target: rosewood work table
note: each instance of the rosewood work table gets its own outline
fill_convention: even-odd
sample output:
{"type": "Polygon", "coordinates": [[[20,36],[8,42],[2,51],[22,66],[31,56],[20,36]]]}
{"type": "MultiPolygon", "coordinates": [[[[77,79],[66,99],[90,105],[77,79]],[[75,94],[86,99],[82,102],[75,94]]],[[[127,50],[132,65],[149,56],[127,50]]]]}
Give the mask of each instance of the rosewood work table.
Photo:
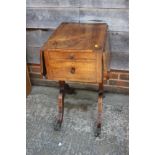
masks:
{"type": "Polygon", "coordinates": [[[101,127],[103,107],[103,92],[104,80],[107,80],[108,76],[109,54],[109,49],[108,34],[107,32],[108,28],[107,24],[103,23],[92,24],[78,23],[62,23],[53,33],[48,39],[45,43],[41,49],[40,53],[41,59],[41,75],[46,78],[50,80],[54,80],[59,82],[60,87],[60,91],[58,97],[58,115],[55,124],[55,130],[60,129],[63,119],[64,105],[64,96],[66,91],[72,90],[66,82],[70,82],[91,83],[98,84],[99,88],[98,93],[98,115],[97,117],[95,135],[98,136],[101,131],[101,127]]]}

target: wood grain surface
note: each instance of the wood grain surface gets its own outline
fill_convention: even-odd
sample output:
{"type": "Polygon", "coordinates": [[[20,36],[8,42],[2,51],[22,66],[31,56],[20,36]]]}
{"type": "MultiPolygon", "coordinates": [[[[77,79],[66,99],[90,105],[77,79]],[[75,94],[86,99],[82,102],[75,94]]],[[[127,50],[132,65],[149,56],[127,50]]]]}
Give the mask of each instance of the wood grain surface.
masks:
{"type": "Polygon", "coordinates": [[[71,81],[89,82],[96,83],[103,83],[103,70],[108,73],[108,65],[109,59],[107,59],[109,50],[104,49],[108,47],[106,42],[107,38],[107,32],[108,28],[107,24],[94,24],[66,23],[62,23],[53,33],[48,39],[46,43],[42,46],[42,52],[44,52],[46,69],[47,69],[47,78],[52,80],[71,81]]]}
{"type": "Polygon", "coordinates": [[[29,28],[54,28],[58,27],[59,24],[63,22],[71,22],[90,23],[107,23],[109,26],[109,30],[112,31],[129,31],[129,28],[128,9],[103,9],[91,8],[93,9],[85,8],[48,8],[50,7],[44,8],[33,8],[29,7],[31,8],[27,8],[26,15],[26,23],[27,23],[26,27],[29,28]]]}
{"type": "Polygon", "coordinates": [[[61,49],[66,50],[64,49],[71,50],[104,50],[104,43],[106,38],[107,32],[108,27],[107,24],[88,24],[70,23],[62,23],[50,37],[49,37],[47,47],[49,49],[61,49]]]}
{"type": "Polygon", "coordinates": [[[129,1],[127,0],[27,0],[26,2],[26,6],[29,7],[78,7],[95,8],[128,8],[129,1]]]}
{"type": "Polygon", "coordinates": [[[51,60],[50,62],[49,60],[50,66],[50,73],[49,79],[58,80],[75,81],[88,82],[92,82],[96,83],[97,82],[96,80],[97,76],[96,71],[96,61],[88,61],[90,60],[84,61],[77,60],[72,61],[56,60],[51,60]]]}
{"type": "Polygon", "coordinates": [[[87,60],[89,57],[89,60],[96,60],[96,53],[91,52],[88,50],[85,52],[82,53],[82,55],[80,49],[79,51],[73,50],[63,50],[63,53],[62,50],[58,50],[52,51],[53,50],[48,50],[49,54],[49,59],[61,59],[74,60],[72,61],[80,59],[85,60],[87,60]],[[87,52],[88,51],[90,52],[87,52]]]}

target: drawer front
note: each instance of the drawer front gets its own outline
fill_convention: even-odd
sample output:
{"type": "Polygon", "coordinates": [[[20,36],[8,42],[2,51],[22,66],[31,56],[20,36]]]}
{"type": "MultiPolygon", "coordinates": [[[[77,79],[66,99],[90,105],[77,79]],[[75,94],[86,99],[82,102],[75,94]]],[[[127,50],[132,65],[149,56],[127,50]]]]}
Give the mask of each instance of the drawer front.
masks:
{"type": "Polygon", "coordinates": [[[53,80],[62,80],[73,81],[90,82],[96,82],[96,61],[71,61],[55,60],[51,60],[49,61],[50,71],[50,76],[49,78],[53,80]]]}
{"type": "Polygon", "coordinates": [[[88,60],[96,60],[96,53],[90,52],[55,52],[51,51],[53,52],[49,52],[49,59],[60,59],[75,60],[81,59],[88,60]]]}

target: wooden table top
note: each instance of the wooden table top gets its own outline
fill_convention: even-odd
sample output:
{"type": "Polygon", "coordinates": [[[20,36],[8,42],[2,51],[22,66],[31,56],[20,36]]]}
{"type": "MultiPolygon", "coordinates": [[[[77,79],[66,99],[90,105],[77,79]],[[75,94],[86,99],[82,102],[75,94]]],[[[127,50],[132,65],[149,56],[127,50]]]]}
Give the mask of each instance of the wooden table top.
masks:
{"type": "Polygon", "coordinates": [[[83,51],[84,50],[91,51],[95,51],[95,50],[99,51],[103,51],[105,47],[106,38],[107,34],[107,30],[108,28],[107,24],[103,23],[94,23],[96,24],[88,23],[89,24],[83,23],[62,23],[54,32],[49,38],[47,42],[45,43],[44,48],[51,49],[75,50],[83,51]]]}

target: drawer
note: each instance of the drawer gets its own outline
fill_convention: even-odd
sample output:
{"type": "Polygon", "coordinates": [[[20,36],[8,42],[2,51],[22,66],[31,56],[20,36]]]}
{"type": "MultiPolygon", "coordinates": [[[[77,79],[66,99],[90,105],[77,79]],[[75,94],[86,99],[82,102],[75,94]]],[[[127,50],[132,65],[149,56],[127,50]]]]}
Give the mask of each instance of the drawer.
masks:
{"type": "Polygon", "coordinates": [[[96,60],[96,53],[92,52],[55,52],[51,51],[53,52],[48,52],[49,54],[49,59],[62,59],[75,60],[79,59],[90,60],[96,60]]]}
{"type": "Polygon", "coordinates": [[[70,61],[56,60],[53,60],[49,61],[49,66],[50,70],[49,79],[56,80],[76,81],[87,82],[96,82],[96,61],[70,61]]]}

